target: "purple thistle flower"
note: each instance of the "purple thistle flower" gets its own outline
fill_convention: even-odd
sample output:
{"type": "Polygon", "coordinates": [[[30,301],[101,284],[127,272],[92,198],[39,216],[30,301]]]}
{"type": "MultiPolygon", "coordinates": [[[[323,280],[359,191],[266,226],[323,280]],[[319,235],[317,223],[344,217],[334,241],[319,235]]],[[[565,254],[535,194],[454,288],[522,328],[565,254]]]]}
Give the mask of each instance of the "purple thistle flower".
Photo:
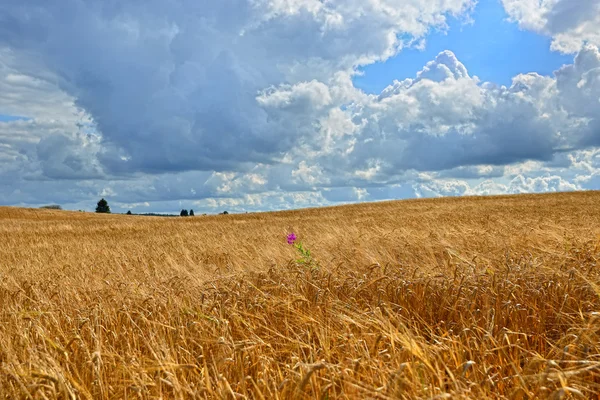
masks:
{"type": "Polygon", "coordinates": [[[297,236],[293,233],[291,233],[287,235],[287,243],[291,245],[293,245],[297,239],[297,236]]]}

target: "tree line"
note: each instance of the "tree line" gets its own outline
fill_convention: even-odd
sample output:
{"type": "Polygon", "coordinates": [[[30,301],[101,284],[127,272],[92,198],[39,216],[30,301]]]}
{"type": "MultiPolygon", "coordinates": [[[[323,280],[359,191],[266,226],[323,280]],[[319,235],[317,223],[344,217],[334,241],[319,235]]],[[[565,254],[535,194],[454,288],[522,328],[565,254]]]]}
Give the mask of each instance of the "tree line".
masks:
{"type": "MultiPolygon", "coordinates": [[[[97,204],[95,211],[97,213],[111,213],[111,209],[106,200],[103,197],[97,204]]],[[[196,216],[193,209],[188,210],[183,208],[178,216],[185,217],[191,217],[196,216]]],[[[170,215],[151,213],[147,213],[143,214],[135,214],[135,215],[152,216],[177,216],[175,215],[170,215]]],[[[230,214],[226,211],[220,213],[221,215],[225,215],[230,214]]],[[[134,215],[129,209],[126,214],[129,215],[134,215]]]]}

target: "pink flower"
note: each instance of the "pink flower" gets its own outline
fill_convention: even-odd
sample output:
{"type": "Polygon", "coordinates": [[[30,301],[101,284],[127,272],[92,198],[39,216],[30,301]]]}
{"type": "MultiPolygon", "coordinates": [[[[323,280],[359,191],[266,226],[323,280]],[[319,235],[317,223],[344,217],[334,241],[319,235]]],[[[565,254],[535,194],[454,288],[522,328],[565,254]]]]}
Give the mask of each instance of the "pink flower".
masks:
{"type": "Polygon", "coordinates": [[[287,240],[288,244],[293,245],[297,239],[297,236],[293,233],[291,233],[287,235],[287,240]]]}

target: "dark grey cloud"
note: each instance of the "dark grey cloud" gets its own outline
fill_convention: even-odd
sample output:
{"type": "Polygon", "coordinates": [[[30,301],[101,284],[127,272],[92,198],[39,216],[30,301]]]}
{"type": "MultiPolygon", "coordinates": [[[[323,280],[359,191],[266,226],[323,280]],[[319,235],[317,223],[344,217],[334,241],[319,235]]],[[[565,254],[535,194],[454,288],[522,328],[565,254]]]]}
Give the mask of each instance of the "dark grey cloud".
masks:
{"type": "Polygon", "coordinates": [[[36,145],[37,158],[41,164],[42,173],[45,178],[52,179],[102,179],[104,176],[101,166],[97,164],[94,149],[98,144],[96,139],[83,134],[72,136],[64,134],[51,134],[42,138],[36,145]]]}
{"type": "Polygon", "coordinates": [[[7,46],[22,58],[32,74],[41,67],[53,73],[60,87],[75,99],[76,104],[93,117],[107,150],[99,159],[109,173],[202,170],[235,170],[256,162],[270,163],[297,143],[301,136],[290,126],[272,120],[256,101],[259,91],[273,85],[315,77],[326,78],[338,71],[387,57],[403,45],[398,36],[417,37],[426,33],[430,26],[438,24],[444,12],[459,13],[472,5],[472,0],[454,0],[439,4],[429,4],[393,15],[388,12],[393,0],[368,7],[368,12],[362,13],[358,4],[342,2],[298,1],[279,2],[234,0],[213,1],[163,0],[140,1],[92,0],[38,1],[24,2],[13,0],[0,4],[0,46],[7,46]]]}

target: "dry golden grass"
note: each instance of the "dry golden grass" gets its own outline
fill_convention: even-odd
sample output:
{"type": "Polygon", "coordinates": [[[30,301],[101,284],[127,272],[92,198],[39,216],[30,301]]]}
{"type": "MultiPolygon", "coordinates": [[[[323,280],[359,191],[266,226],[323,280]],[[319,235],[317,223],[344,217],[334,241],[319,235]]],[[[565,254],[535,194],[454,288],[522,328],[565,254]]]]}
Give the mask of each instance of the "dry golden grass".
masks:
{"type": "Polygon", "coordinates": [[[600,193],[590,193],[405,201],[275,213],[186,218],[160,218],[0,208],[0,398],[66,399],[239,398],[380,398],[596,398],[600,387],[600,276],[599,271],[600,193]],[[320,263],[318,271],[293,263],[297,255],[285,240],[286,232],[296,232],[320,263]]]}

